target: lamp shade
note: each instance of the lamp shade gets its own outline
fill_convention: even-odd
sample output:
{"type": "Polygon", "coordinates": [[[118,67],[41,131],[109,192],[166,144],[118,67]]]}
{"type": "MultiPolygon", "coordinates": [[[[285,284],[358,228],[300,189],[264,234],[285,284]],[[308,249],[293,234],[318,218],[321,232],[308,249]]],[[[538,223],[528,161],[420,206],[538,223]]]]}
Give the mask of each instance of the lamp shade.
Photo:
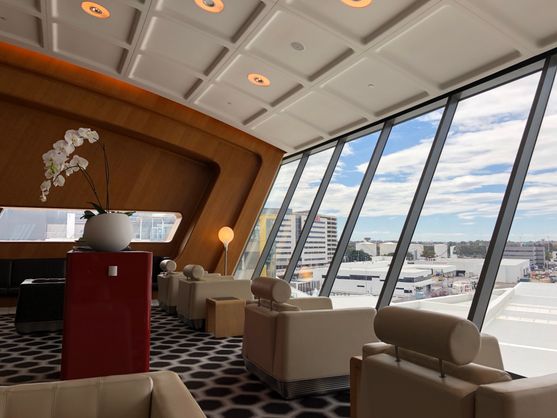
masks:
{"type": "Polygon", "coordinates": [[[233,239],[234,237],[234,232],[231,227],[225,226],[218,231],[218,236],[219,240],[223,243],[226,248],[233,239]]]}

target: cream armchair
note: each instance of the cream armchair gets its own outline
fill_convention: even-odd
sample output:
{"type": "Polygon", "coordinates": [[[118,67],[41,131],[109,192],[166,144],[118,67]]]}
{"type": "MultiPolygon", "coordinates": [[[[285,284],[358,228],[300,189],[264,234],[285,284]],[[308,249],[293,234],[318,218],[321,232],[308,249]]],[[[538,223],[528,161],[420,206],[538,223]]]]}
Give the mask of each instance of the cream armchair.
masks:
{"type": "Polygon", "coordinates": [[[206,302],[207,298],[221,297],[233,297],[247,301],[252,300],[252,295],[250,289],[251,280],[237,280],[232,276],[222,276],[217,273],[207,273],[202,266],[196,265],[189,265],[184,268],[184,277],[178,280],[178,288],[176,302],[177,306],[176,308],[178,316],[181,320],[197,329],[203,328],[206,317],[206,302]]]}
{"type": "Polygon", "coordinates": [[[178,376],[171,371],[145,373],[74,380],[48,383],[26,384],[4,387],[0,387],[0,417],[13,418],[86,418],[107,417],[130,418],[204,418],[204,414],[178,376]]]}
{"type": "Polygon", "coordinates": [[[176,263],[172,260],[166,259],[159,264],[162,271],[157,277],[158,283],[158,294],[159,308],[164,311],[175,316],[176,312],[179,279],[186,277],[180,272],[176,272],[176,263]]]}
{"type": "MultiPolygon", "coordinates": [[[[511,376],[501,369],[502,363],[496,340],[489,336],[482,337],[472,322],[454,316],[405,308],[391,306],[379,310],[375,320],[375,332],[382,342],[364,347],[364,356],[361,366],[361,376],[355,383],[357,395],[352,415],[361,418],[384,418],[399,417],[428,418],[475,418],[476,391],[484,385],[505,385],[511,382],[511,376]],[[494,368],[474,362],[480,361],[494,368]],[[479,350],[483,343],[485,349],[479,350]]],[[[488,415],[493,418],[497,415],[488,415]]]]}
{"type": "Polygon", "coordinates": [[[349,388],[349,359],[360,352],[362,345],[377,340],[373,328],[374,308],[345,309],[333,310],[331,300],[327,298],[302,298],[290,299],[291,289],[288,283],[278,279],[260,277],[253,280],[251,287],[252,292],[258,301],[247,305],[245,309],[245,321],[243,345],[243,355],[246,368],[285,398],[290,398],[345,389],[349,388]]]}

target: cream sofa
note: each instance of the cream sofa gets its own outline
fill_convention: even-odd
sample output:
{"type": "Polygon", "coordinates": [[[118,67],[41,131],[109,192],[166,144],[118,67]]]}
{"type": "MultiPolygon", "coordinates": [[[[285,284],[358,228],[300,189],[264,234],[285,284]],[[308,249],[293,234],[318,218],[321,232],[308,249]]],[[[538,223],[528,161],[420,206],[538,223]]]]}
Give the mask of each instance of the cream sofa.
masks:
{"type": "Polygon", "coordinates": [[[206,317],[206,298],[223,297],[233,297],[247,301],[252,300],[252,295],[250,289],[251,280],[237,280],[232,276],[222,276],[217,273],[207,273],[202,266],[196,265],[189,265],[184,268],[184,277],[178,280],[178,285],[176,301],[176,308],[178,316],[181,320],[197,329],[203,328],[206,317]]]}
{"type": "Polygon", "coordinates": [[[6,418],[172,418],[203,418],[204,414],[178,376],[171,371],[72,380],[48,383],[26,384],[4,387],[0,387],[0,418],[6,418]]]}
{"type": "Polygon", "coordinates": [[[291,295],[291,288],[289,284],[279,279],[261,277],[254,279],[250,289],[258,301],[246,305],[243,345],[243,355],[246,367],[286,399],[311,394],[316,394],[349,388],[349,359],[360,352],[362,345],[377,340],[373,328],[373,319],[376,311],[372,308],[361,308],[333,310],[331,300],[321,297],[289,299],[291,295]]]}
{"type": "MultiPolygon", "coordinates": [[[[484,387],[512,384],[510,375],[502,369],[502,363],[497,341],[491,336],[482,336],[472,322],[454,316],[405,308],[390,306],[380,310],[375,319],[375,332],[382,342],[364,346],[360,377],[357,386],[356,417],[361,418],[411,417],[416,418],[472,418],[477,416],[476,395],[484,387]]],[[[495,418],[499,415],[484,415],[484,418],[495,418]]]]}

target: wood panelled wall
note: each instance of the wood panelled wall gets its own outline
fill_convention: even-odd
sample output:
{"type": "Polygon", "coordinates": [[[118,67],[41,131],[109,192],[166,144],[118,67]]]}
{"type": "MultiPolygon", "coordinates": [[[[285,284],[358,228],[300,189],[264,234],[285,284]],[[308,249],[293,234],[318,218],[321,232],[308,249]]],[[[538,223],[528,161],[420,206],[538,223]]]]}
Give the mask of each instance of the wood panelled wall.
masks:
{"type": "MultiPolygon", "coordinates": [[[[112,171],[111,198],[113,208],[180,212],[184,218],[172,243],[148,244],[132,244],[132,248],[150,251],[175,258],[180,267],[189,263],[201,264],[209,270],[221,271],[223,267],[222,244],[218,241],[217,232],[222,225],[232,226],[236,238],[230,246],[229,269],[236,264],[282,158],[282,151],[239,130],[186,107],[128,84],[50,57],[6,44],[0,43],[0,179],[0,206],[51,207],[84,208],[93,196],[81,178],[70,177],[62,189],[53,189],[46,204],[39,201],[39,186],[43,179],[42,155],[68,128],[89,127],[97,130],[107,145],[112,171]]],[[[38,258],[63,257],[72,244],[54,243],[0,243],[0,258],[38,258]]],[[[91,161],[90,172],[102,185],[102,165],[96,147],[84,145],[78,152],[91,161]]]]}

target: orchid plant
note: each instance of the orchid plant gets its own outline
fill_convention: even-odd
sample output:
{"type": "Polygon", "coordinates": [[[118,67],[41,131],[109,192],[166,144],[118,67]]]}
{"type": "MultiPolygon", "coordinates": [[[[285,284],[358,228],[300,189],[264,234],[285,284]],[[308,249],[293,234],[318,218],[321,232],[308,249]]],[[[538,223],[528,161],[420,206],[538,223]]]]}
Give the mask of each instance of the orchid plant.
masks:
{"type": "MultiPolygon", "coordinates": [[[[109,193],[110,171],[105,145],[100,139],[97,132],[88,128],[80,128],[77,130],[67,130],[63,140],[59,140],[54,143],[52,149],[42,155],[45,171],[45,179],[40,186],[41,192],[40,201],[45,202],[52,186],[57,187],[63,187],[67,177],[74,173],[79,172],[82,174],[95,196],[96,202],[90,202],[94,209],[100,214],[106,213],[110,212],[110,200],[109,193]],[[88,160],[76,154],[72,155],[77,148],[83,145],[86,141],[92,144],[97,144],[101,147],[104,159],[105,173],[106,193],[105,204],[103,205],[93,179],[87,170],[89,164],[88,160]]],[[[86,210],[82,218],[88,219],[96,215],[93,211],[86,210]]],[[[126,212],[130,216],[133,212],[126,212]]]]}

